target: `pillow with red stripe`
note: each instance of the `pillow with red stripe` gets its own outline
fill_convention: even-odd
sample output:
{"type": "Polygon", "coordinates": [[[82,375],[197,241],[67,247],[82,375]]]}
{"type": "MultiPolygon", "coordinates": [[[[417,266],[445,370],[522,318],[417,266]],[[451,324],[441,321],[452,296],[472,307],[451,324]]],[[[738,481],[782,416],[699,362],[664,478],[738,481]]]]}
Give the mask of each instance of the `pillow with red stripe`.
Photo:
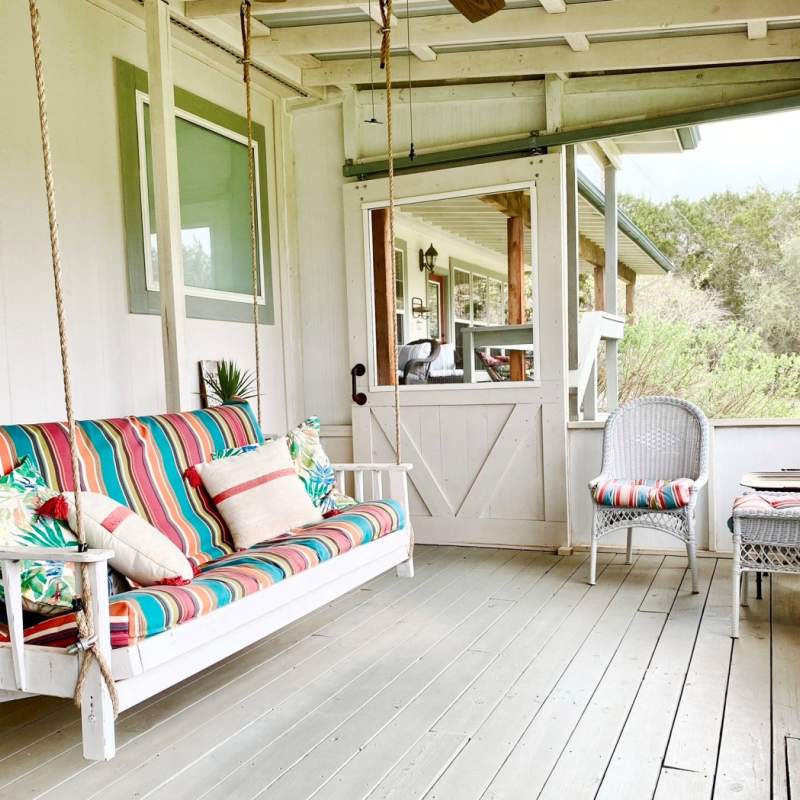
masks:
{"type": "MultiPolygon", "coordinates": [[[[100,493],[81,492],[81,503],[86,541],[91,548],[113,550],[114,556],[110,561],[110,566],[138,586],[145,586],[166,584],[179,585],[188,583],[193,578],[193,567],[186,557],[166,536],[129,508],[100,493]]],[[[73,493],[69,492],[50,499],[37,510],[40,515],[49,516],[66,521],[71,529],[77,533],[77,518],[73,493]]]]}
{"type": "Polygon", "coordinates": [[[196,465],[191,470],[190,480],[198,476],[227,525],[237,549],[245,549],[256,544],[283,534],[293,528],[321,521],[321,515],[311,499],[296,472],[285,437],[267,443],[249,452],[196,465]]]}

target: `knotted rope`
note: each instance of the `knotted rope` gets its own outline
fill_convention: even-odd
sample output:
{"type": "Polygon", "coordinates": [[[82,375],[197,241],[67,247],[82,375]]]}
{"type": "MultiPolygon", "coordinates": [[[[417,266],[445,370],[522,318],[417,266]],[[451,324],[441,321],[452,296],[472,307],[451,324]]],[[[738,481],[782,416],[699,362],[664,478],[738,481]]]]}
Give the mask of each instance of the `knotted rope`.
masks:
{"type": "MultiPolygon", "coordinates": [[[[389,234],[391,245],[391,297],[395,320],[397,313],[396,274],[396,264],[394,256],[395,246],[395,199],[393,141],[393,121],[391,36],[392,0],[379,0],[382,25],[381,31],[382,37],[380,51],[380,66],[386,71],[386,122],[388,161],[389,219],[389,234]]],[[[395,426],[395,441],[396,463],[401,465],[401,436],[399,379],[396,359],[398,351],[396,333],[396,328],[392,324],[391,332],[390,352],[395,354],[393,374],[395,426]]]]}
{"type": "Polygon", "coordinates": [[[253,325],[256,367],[257,418],[260,426],[262,421],[260,336],[258,312],[259,276],[257,234],[257,219],[255,159],[253,144],[252,96],[251,81],[251,37],[252,21],[250,0],[243,0],[240,6],[240,21],[243,51],[242,63],[246,102],[249,200],[252,294],[253,325]]]}
{"type": "MultiPolygon", "coordinates": [[[[393,318],[397,317],[396,264],[394,256],[395,240],[395,180],[393,138],[393,118],[391,36],[392,0],[379,0],[382,24],[381,32],[382,36],[380,52],[381,68],[385,69],[386,77],[386,121],[388,158],[389,230],[391,245],[391,294],[393,318]]],[[[401,465],[401,427],[399,378],[396,359],[398,351],[395,325],[391,325],[391,332],[390,352],[395,353],[395,363],[393,371],[396,464],[401,465]]],[[[409,549],[409,557],[413,557],[415,538],[413,528],[409,525],[410,530],[409,549]]]]}
{"type": "MultiPolygon", "coordinates": [[[[68,341],[62,283],[62,273],[55,196],[54,178],[51,153],[39,25],[39,12],[36,0],[29,0],[29,7],[45,182],[52,262],[64,393],[77,523],[77,535],[82,553],[87,549],[82,513],[80,469],[75,418],[73,408],[68,341]]],[[[79,636],[77,650],[80,654],[80,665],[75,692],[75,704],[80,708],[84,686],[92,660],[96,662],[110,695],[115,716],[118,712],[118,696],[112,673],[104,654],[97,647],[92,609],[92,594],[88,565],[80,562],[81,598],[76,604],[76,617],[79,636]]]]}

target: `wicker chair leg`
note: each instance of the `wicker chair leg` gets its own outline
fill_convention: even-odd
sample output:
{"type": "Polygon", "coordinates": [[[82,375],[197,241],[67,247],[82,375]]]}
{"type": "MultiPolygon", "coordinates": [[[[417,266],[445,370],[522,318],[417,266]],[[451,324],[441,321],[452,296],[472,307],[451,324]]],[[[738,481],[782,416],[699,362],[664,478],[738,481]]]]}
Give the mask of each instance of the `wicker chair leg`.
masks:
{"type": "Polygon", "coordinates": [[[733,542],[733,556],[731,581],[732,589],[731,626],[731,636],[735,639],[739,637],[740,575],[740,537],[734,531],[733,542]]]}
{"type": "Polygon", "coordinates": [[[692,579],[692,593],[695,594],[699,592],[697,559],[696,554],[696,547],[694,539],[690,539],[686,544],[688,561],[692,579]]]}
{"type": "Polygon", "coordinates": [[[741,590],[741,596],[740,605],[745,607],[749,606],[750,580],[750,572],[746,570],[742,571],[741,590]]]}
{"type": "Polygon", "coordinates": [[[632,564],[632,546],[633,528],[629,527],[627,530],[626,555],[626,559],[625,564],[632,564]]]}
{"type": "Polygon", "coordinates": [[[590,569],[589,584],[593,586],[596,584],[596,569],[597,553],[598,539],[593,533],[591,542],[590,565],[590,569]]]}

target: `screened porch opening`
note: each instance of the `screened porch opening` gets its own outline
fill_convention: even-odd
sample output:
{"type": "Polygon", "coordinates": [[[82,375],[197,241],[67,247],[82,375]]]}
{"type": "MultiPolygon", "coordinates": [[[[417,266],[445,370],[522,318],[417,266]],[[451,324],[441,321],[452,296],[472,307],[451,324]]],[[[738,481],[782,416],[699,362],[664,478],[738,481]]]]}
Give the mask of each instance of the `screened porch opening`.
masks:
{"type": "Polygon", "coordinates": [[[369,210],[373,324],[377,386],[392,386],[394,370],[401,385],[483,384],[534,381],[536,365],[536,288],[530,190],[513,188],[502,191],[448,197],[400,205],[396,214],[394,247],[392,252],[387,208],[381,207],[369,210]],[[394,298],[392,294],[392,262],[394,266],[394,298]]]}

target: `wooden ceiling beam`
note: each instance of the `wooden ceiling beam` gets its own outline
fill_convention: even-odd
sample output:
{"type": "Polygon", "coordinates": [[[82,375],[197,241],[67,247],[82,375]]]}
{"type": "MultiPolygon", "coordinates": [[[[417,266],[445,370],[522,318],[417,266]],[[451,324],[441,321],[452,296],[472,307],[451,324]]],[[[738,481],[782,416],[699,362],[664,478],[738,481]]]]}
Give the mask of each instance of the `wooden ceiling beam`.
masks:
{"type": "MultiPolygon", "coordinates": [[[[734,0],[722,4],[716,0],[672,0],[668,3],[658,0],[607,0],[601,3],[584,3],[571,5],[568,13],[560,14],[548,13],[541,7],[505,9],[475,25],[459,15],[452,14],[412,17],[411,36],[415,43],[433,46],[558,37],[588,35],[621,32],[657,31],[713,25],[755,23],[759,21],[797,19],[800,15],[796,0],[734,0]]],[[[273,30],[278,52],[342,52],[364,49],[367,33],[364,22],[342,22],[287,27],[273,30]]],[[[353,0],[295,0],[285,3],[254,1],[254,12],[275,15],[303,10],[320,13],[345,8],[362,9],[364,3],[353,0]],[[306,3],[316,3],[306,9],[306,3]]],[[[239,0],[195,0],[186,4],[186,15],[191,19],[238,12],[239,0]]],[[[410,0],[412,6],[421,0],[410,0]]]]}
{"type": "MultiPolygon", "coordinates": [[[[691,36],[595,43],[588,52],[575,52],[557,45],[439,54],[435,62],[415,64],[414,81],[470,80],[491,77],[508,77],[560,72],[599,72],[609,70],[640,70],[707,66],[767,61],[794,60],[800,51],[800,29],[773,30],[766,39],[747,40],[737,33],[691,36]]],[[[304,70],[303,80],[306,87],[342,84],[367,84],[370,80],[370,63],[367,58],[333,60],[316,69],[304,70]]],[[[407,56],[395,56],[394,61],[399,75],[406,68],[407,56]]],[[[384,76],[377,74],[379,81],[384,76]]]]}

